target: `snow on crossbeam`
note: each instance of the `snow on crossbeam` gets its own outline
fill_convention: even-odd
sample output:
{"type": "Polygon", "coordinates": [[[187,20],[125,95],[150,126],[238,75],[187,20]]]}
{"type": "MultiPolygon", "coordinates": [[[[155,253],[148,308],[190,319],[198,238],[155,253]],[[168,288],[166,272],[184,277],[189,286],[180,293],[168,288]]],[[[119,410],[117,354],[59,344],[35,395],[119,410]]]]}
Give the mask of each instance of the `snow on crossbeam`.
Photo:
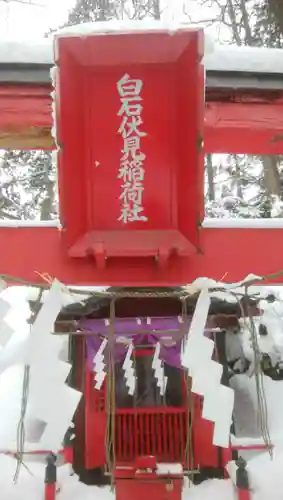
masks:
{"type": "Polygon", "coordinates": [[[16,228],[20,228],[28,227],[26,228],[35,227],[41,227],[48,228],[46,227],[58,228],[58,230],[61,226],[60,221],[56,219],[54,220],[18,220],[2,219],[4,220],[0,220],[0,227],[2,227],[9,228],[7,227],[16,228]]]}
{"type": "Polygon", "coordinates": [[[220,229],[231,228],[238,229],[236,228],[245,229],[283,229],[283,218],[272,218],[268,219],[266,218],[244,219],[238,218],[205,218],[202,224],[202,228],[207,228],[220,229]]]}
{"type": "Polygon", "coordinates": [[[236,450],[260,450],[265,449],[272,448],[275,446],[272,444],[267,444],[262,437],[237,437],[233,435],[231,435],[230,440],[231,445],[231,449],[236,450]]]}
{"type": "MultiPolygon", "coordinates": [[[[237,228],[250,229],[254,228],[277,229],[283,229],[283,218],[266,219],[266,218],[247,219],[235,218],[225,218],[221,219],[217,218],[205,218],[202,224],[202,228],[217,228],[221,229],[230,228],[237,228]]],[[[9,227],[13,228],[22,227],[22,228],[27,227],[51,227],[60,229],[61,225],[60,220],[57,219],[44,221],[40,220],[14,220],[4,219],[0,221],[0,227],[9,227]]]]}
{"type": "MultiPolygon", "coordinates": [[[[241,47],[212,44],[210,38],[206,36],[206,54],[204,60],[207,71],[237,72],[280,74],[283,73],[283,66],[282,49],[247,47],[241,47]]],[[[2,41],[0,47],[0,64],[25,64],[54,65],[53,46],[53,38],[24,41],[2,41]]],[[[108,35],[120,33],[130,33],[138,31],[152,32],[159,30],[167,31],[173,34],[176,29],[189,28],[188,24],[136,21],[128,22],[87,23],[78,26],[66,28],[55,35],[64,36],[77,35],[82,36],[86,36],[90,34],[104,34],[108,35]]]]}

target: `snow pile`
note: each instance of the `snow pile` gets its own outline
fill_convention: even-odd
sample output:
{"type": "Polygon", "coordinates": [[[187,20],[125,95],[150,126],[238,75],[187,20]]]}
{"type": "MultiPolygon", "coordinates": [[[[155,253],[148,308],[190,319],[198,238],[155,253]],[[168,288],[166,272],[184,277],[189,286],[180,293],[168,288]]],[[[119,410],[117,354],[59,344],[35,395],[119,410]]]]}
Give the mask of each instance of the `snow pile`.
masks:
{"type": "MultiPolygon", "coordinates": [[[[0,478],[1,500],[21,500],[24,498],[29,498],[29,500],[36,500],[44,498],[44,482],[45,464],[32,461],[26,461],[26,468],[22,467],[20,472],[19,481],[14,485],[13,478],[15,472],[16,460],[8,456],[1,455],[0,458],[0,467],[1,473],[0,478]]],[[[105,500],[113,500],[114,496],[108,488],[89,487],[81,483],[76,475],[70,475],[70,468],[67,464],[57,468],[57,495],[56,500],[87,500],[91,500],[98,498],[105,500]]]]}
{"type": "Polygon", "coordinates": [[[0,64],[32,64],[49,65],[53,63],[53,59],[52,44],[50,39],[39,39],[35,40],[27,40],[21,41],[1,40],[0,47],[0,64]]]}
{"type": "MultiPolygon", "coordinates": [[[[235,404],[234,411],[236,436],[240,438],[257,438],[255,444],[260,440],[262,442],[258,418],[258,401],[256,385],[254,376],[250,377],[245,374],[238,374],[230,379],[230,386],[235,390],[235,404]]],[[[263,376],[263,389],[267,407],[268,427],[272,443],[279,446],[283,450],[283,431],[282,427],[283,405],[283,381],[275,381],[267,376],[263,376]]],[[[237,442],[243,444],[246,442],[241,440],[237,442]]]]}
{"type": "MultiPolygon", "coordinates": [[[[280,365],[283,360],[283,304],[280,300],[276,300],[272,303],[270,303],[266,300],[260,300],[259,307],[263,312],[262,316],[252,318],[255,329],[256,336],[259,349],[261,354],[268,354],[272,363],[272,366],[280,365]]],[[[253,365],[254,361],[254,355],[250,320],[247,318],[241,318],[239,321],[241,329],[240,337],[244,354],[247,360],[253,365]]]]}
{"type": "MultiPolygon", "coordinates": [[[[283,62],[281,49],[269,48],[245,47],[230,46],[214,44],[210,36],[206,35],[205,40],[205,54],[204,63],[207,71],[229,72],[240,72],[259,73],[278,74],[283,73],[283,62]]],[[[25,41],[1,41],[0,48],[0,64],[27,64],[54,65],[53,48],[53,44],[52,37],[48,39],[40,39],[25,41]]],[[[86,23],[77,27],[69,27],[59,32],[60,35],[73,35],[86,36],[95,32],[101,34],[103,33],[108,34],[120,32],[134,32],[144,30],[150,32],[157,30],[165,30],[173,33],[178,27],[185,28],[189,27],[188,23],[166,22],[130,21],[124,22],[114,21],[110,21],[106,23],[94,23],[86,23]]]]}
{"type": "MultiPolygon", "coordinates": [[[[283,461],[283,456],[282,452],[275,453],[273,462],[266,453],[250,461],[248,467],[253,500],[281,500],[283,485],[283,477],[282,473],[283,461]]],[[[44,468],[42,464],[28,463],[29,471],[22,469],[21,475],[17,486],[12,483],[13,466],[15,461],[7,457],[0,458],[1,475],[0,479],[1,495],[1,500],[21,500],[24,498],[29,498],[29,500],[37,500],[43,497],[43,480],[44,468]]],[[[67,466],[58,467],[58,487],[57,500],[114,500],[115,497],[108,487],[101,488],[93,486],[87,486],[79,482],[77,476],[70,476],[67,466]]],[[[198,486],[185,487],[183,493],[183,500],[202,500],[208,498],[222,500],[235,500],[236,496],[236,492],[232,480],[219,480],[215,479],[206,481],[198,486]]]]}
{"type": "MultiPolygon", "coordinates": [[[[282,472],[283,464],[283,451],[279,450],[275,451],[273,460],[271,460],[269,454],[264,453],[252,459],[248,462],[248,469],[252,500],[281,500],[283,488],[283,476],[282,472]]],[[[215,479],[203,482],[202,484],[184,492],[183,500],[202,500],[204,499],[233,500],[237,497],[234,485],[232,480],[219,480],[215,479]]]]}
{"type": "MultiPolygon", "coordinates": [[[[254,372],[255,355],[254,354],[250,318],[240,318],[241,331],[237,333],[230,331],[226,337],[226,348],[228,360],[237,374],[230,378],[230,387],[234,389],[235,395],[234,415],[236,436],[240,438],[247,438],[261,439],[261,433],[258,415],[258,399],[256,383],[254,372]]],[[[254,317],[253,321],[259,353],[262,358],[267,356],[273,371],[268,374],[277,375],[281,378],[283,359],[283,305],[281,300],[276,299],[277,292],[271,291],[276,300],[272,303],[267,300],[260,300],[259,307],[263,312],[262,316],[254,317]]],[[[282,426],[283,406],[283,380],[273,380],[270,376],[262,375],[260,381],[267,407],[268,426],[272,442],[283,448],[283,430],[282,426]]],[[[265,294],[270,296],[270,289],[265,294]]],[[[247,457],[251,453],[243,453],[247,457]]]]}

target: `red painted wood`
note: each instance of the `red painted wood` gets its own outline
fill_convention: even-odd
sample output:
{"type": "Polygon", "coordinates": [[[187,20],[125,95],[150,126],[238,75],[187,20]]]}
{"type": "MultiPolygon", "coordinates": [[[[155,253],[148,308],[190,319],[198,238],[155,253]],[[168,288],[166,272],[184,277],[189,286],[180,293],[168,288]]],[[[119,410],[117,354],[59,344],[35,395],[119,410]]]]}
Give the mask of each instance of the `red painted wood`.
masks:
{"type": "Polygon", "coordinates": [[[8,86],[0,85],[0,134],[8,130],[15,129],[15,130],[20,129],[23,127],[45,127],[49,128],[52,126],[51,107],[51,99],[50,95],[51,91],[51,87],[47,86],[32,86],[28,85],[16,86],[8,86]]]}
{"type": "Polygon", "coordinates": [[[56,500],[56,484],[45,484],[44,495],[44,500],[56,500]]]}
{"type": "Polygon", "coordinates": [[[237,487],[237,496],[238,500],[251,500],[251,492],[250,490],[238,489],[237,487]]]}
{"type": "Polygon", "coordinates": [[[205,151],[213,153],[226,153],[265,154],[283,154],[283,102],[279,100],[278,102],[270,103],[257,102],[217,103],[206,103],[205,128],[205,151]]]}
{"type": "MultiPolygon", "coordinates": [[[[121,268],[111,265],[111,258],[104,271],[98,271],[92,259],[73,259],[67,256],[63,248],[60,232],[55,228],[0,228],[1,263],[0,272],[31,281],[38,282],[42,281],[35,272],[47,273],[68,284],[81,285],[120,285],[127,286],[134,285],[138,286],[145,285],[179,285],[188,283],[200,276],[206,276],[219,280],[225,275],[225,282],[237,281],[252,273],[262,275],[276,272],[283,269],[283,259],[281,250],[283,246],[283,229],[202,229],[201,234],[201,252],[190,257],[181,259],[177,262],[171,259],[165,281],[165,273],[144,263],[140,267],[141,259],[121,259],[121,268]],[[273,249],[270,253],[270,243],[273,249]],[[123,272],[127,267],[128,273],[123,272]]],[[[276,279],[274,283],[283,283],[283,276],[276,279]]]]}
{"type": "Polygon", "coordinates": [[[84,397],[85,395],[85,410],[84,431],[85,465],[87,469],[92,469],[98,467],[103,467],[106,462],[105,438],[107,426],[106,393],[106,386],[104,384],[101,390],[95,390],[94,374],[92,370],[86,369],[85,376],[84,397]]]}
{"type": "MultiPolygon", "coordinates": [[[[183,482],[183,477],[177,477],[173,476],[169,481],[167,477],[157,476],[154,472],[152,473],[147,472],[138,474],[138,480],[133,480],[132,474],[126,466],[124,470],[119,468],[115,474],[115,496],[116,500],[141,500],[152,497],[156,500],[181,500],[182,496],[183,482]]],[[[248,500],[243,498],[242,498],[239,500],[248,500]]]]}
{"type": "MultiPolygon", "coordinates": [[[[151,262],[154,267],[154,257],[158,258],[159,264],[164,264],[172,251],[181,255],[190,255],[198,245],[198,223],[203,208],[203,156],[199,151],[199,137],[203,135],[204,109],[203,103],[204,87],[203,71],[200,66],[202,31],[185,31],[174,37],[165,33],[155,33],[150,36],[150,47],[146,36],[134,34],[114,37],[96,36],[89,38],[87,45],[81,37],[70,38],[62,37],[58,41],[59,78],[55,77],[60,105],[57,114],[57,136],[62,147],[58,157],[58,172],[60,212],[64,224],[66,242],[70,256],[84,258],[92,253],[104,268],[106,257],[152,257],[151,262]],[[144,179],[137,179],[136,157],[133,152],[125,153],[126,163],[121,160],[124,140],[117,131],[125,117],[117,116],[122,103],[116,85],[125,74],[125,66],[130,77],[141,79],[142,121],[138,129],[146,133],[141,140],[141,151],[147,161],[139,163],[144,170],[144,179]],[[134,206],[126,195],[126,203],[120,199],[125,185],[131,185],[131,175],[142,187],[142,210],[130,224],[123,208],[125,203],[134,206]],[[116,178],[125,163],[123,178],[116,178]],[[93,61],[91,65],[81,64],[84,59],[93,61]],[[138,52],[138,60],[133,56],[138,52]],[[145,220],[137,220],[141,215],[145,220]]],[[[127,88],[124,83],[125,98],[136,99],[127,88]]]]}
{"type": "MultiPolygon", "coordinates": [[[[283,153],[282,131],[283,127],[283,100],[269,101],[258,100],[254,102],[246,100],[242,102],[229,103],[219,102],[206,102],[205,129],[205,151],[221,153],[277,154],[283,153]]],[[[16,131],[24,127],[45,127],[50,128],[52,124],[51,113],[51,87],[30,85],[12,86],[1,85],[0,90],[0,135],[12,129],[16,131]]]]}

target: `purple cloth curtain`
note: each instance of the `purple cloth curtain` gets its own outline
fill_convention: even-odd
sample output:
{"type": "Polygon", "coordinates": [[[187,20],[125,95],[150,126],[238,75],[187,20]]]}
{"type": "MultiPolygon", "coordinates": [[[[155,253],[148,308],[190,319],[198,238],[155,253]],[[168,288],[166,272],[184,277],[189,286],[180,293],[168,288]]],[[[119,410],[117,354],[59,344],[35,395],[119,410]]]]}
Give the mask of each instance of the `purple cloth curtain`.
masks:
{"type": "MultiPolygon", "coordinates": [[[[168,364],[176,367],[180,367],[180,360],[181,342],[180,340],[171,345],[165,344],[160,339],[160,337],[153,335],[149,336],[145,339],[144,335],[136,335],[133,339],[133,343],[137,345],[145,345],[146,342],[150,346],[154,347],[159,340],[161,344],[161,350],[160,355],[161,359],[168,364]]],[[[87,352],[87,356],[89,363],[91,363],[102,342],[99,336],[95,336],[91,335],[86,338],[87,352]]],[[[123,360],[126,354],[127,350],[127,345],[123,344],[119,344],[115,343],[114,349],[115,359],[116,362],[119,362],[123,360]]]]}
{"type": "MultiPolygon", "coordinates": [[[[118,318],[115,319],[114,328],[115,341],[114,350],[115,361],[120,362],[124,359],[127,349],[127,342],[132,341],[134,345],[144,345],[155,346],[158,341],[161,345],[161,351],[160,356],[166,364],[180,368],[180,356],[181,344],[184,333],[188,331],[190,320],[182,323],[178,317],[169,317],[167,318],[143,318],[139,319],[131,318],[122,319],[118,318]]],[[[91,364],[96,353],[99,348],[104,337],[108,335],[109,331],[109,321],[102,319],[93,319],[89,320],[82,320],[80,323],[80,329],[86,332],[93,332],[93,335],[86,335],[86,341],[88,362],[91,364]]],[[[107,361],[107,353],[105,357],[107,361]]]]}
{"type": "MultiPolygon", "coordinates": [[[[160,356],[163,361],[168,364],[175,367],[181,368],[180,359],[181,346],[183,337],[188,331],[191,321],[190,317],[183,321],[178,317],[166,317],[158,318],[115,318],[114,325],[114,334],[115,338],[114,351],[115,362],[121,362],[124,358],[127,351],[127,342],[132,341],[134,345],[142,345],[155,346],[158,341],[161,345],[161,351],[160,356]]],[[[79,328],[85,332],[94,333],[86,336],[87,353],[88,361],[92,366],[93,359],[103,340],[109,333],[109,320],[103,319],[85,319],[80,321],[79,328]]],[[[107,362],[107,348],[106,350],[105,362],[107,362]]]]}

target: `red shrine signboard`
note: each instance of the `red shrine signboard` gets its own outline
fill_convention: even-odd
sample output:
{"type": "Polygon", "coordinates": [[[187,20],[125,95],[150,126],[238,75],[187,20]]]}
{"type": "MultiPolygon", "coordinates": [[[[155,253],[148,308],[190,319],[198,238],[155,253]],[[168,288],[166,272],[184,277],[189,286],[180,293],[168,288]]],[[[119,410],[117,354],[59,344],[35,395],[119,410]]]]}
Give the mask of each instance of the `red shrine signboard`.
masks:
{"type": "Polygon", "coordinates": [[[93,265],[102,271],[110,265],[121,271],[121,278],[131,264],[131,259],[136,259],[134,266],[142,268],[146,258],[148,267],[157,272],[167,267],[170,260],[177,262],[178,258],[195,253],[198,243],[198,225],[202,216],[203,194],[203,160],[202,147],[204,112],[204,73],[201,63],[203,55],[203,32],[183,30],[172,35],[166,32],[125,34],[99,35],[87,37],[59,38],[57,42],[59,77],[56,87],[59,102],[57,132],[59,155],[60,214],[64,223],[66,250],[71,258],[93,257],[93,265]],[[121,258],[127,259],[127,265],[121,265],[121,258]]]}
{"type": "MultiPolygon", "coordinates": [[[[39,280],[36,272],[49,274],[66,283],[85,285],[183,285],[200,276],[207,276],[219,280],[225,275],[225,281],[237,281],[252,272],[260,275],[282,270],[281,251],[277,250],[270,261],[266,257],[265,243],[272,238],[273,248],[283,248],[283,231],[279,228],[241,228],[201,227],[203,216],[203,152],[253,153],[258,154],[279,153],[282,148],[277,138],[282,127],[282,100],[267,105],[257,98],[255,102],[208,102],[204,113],[203,34],[201,30],[182,29],[170,33],[165,31],[97,34],[86,36],[61,36],[56,41],[55,79],[56,99],[56,134],[58,149],[59,194],[61,227],[0,227],[1,267],[8,274],[34,281],[39,280]]],[[[13,128],[13,114],[8,96],[14,95],[21,116],[19,124],[46,130],[51,125],[50,88],[33,88],[32,99],[28,85],[20,89],[0,88],[0,109],[7,95],[7,112],[0,113],[0,130],[13,128]]]]}

